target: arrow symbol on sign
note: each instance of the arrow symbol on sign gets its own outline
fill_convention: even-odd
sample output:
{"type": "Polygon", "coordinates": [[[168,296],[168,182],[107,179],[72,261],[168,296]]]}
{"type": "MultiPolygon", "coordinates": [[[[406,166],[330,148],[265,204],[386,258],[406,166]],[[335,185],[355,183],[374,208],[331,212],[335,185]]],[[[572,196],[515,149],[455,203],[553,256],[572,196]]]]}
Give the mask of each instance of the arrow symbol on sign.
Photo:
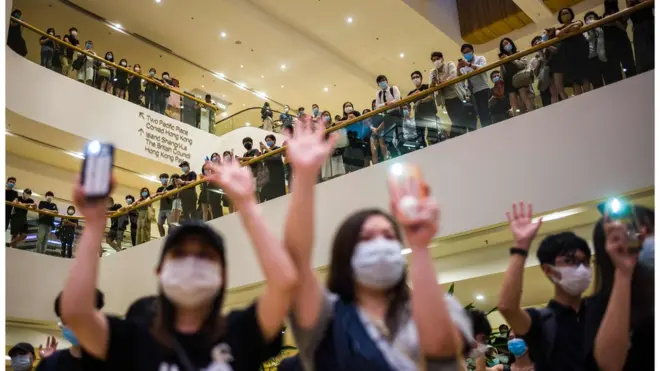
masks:
{"type": "Polygon", "coordinates": [[[141,135],[139,136],[143,136],[144,132],[144,131],[141,127],[138,131],[138,133],[141,135]]]}
{"type": "Polygon", "coordinates": [[[144,113],[143,112],[139,112],[138,116],[143,119],[145,118],[144,115],[144,113]]]}

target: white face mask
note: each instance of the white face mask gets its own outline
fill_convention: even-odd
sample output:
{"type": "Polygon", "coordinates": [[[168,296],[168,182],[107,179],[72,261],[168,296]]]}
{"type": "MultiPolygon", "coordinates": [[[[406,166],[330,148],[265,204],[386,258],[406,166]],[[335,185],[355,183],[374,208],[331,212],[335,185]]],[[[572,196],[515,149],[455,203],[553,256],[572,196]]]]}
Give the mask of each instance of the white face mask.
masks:
{"type": "Polygon", "coordinates": [[[347,106],[346,108],[345,106],[344,112],[347,114],[349,114],[353,112],[353,107],[351,106],[347,106]]]}
{"type": "Polygon", "coordinates": [[[588,289],[592,279],[592,269],[581,264],[577,267],[570,266],[560,267],[552,266],[551,268],[556,272],[560,273],[561,277],[560,279],[552,278],[552,281],[562,287],[562,289],[572,296],[578,296],[588,289]]]}
{"type": "Polygon", "coordinates": [[[361,242],[357,245],[351,260],[351,265],[357,281],[361,284],[370,288],[377,289],[388,289],[392,287],[400,281],[403,275],[406,263],[405,259],[401,253],[402,249],[401,243],[396,240],[389,240],[382,237],[379,237],[368,241],[361,242]]]}
{"type": "Polygon", "coordinates": [[[48,202],[52,202],[52,200],[53,198],[49,196],[49,197],[46,198],[47,203],[48,202]]]}
{"type": "Polygon", "coordinates": [[[419,86],[421,83],[421,79],[419,78],[415,78],[411,80],[413,81],[411,82],[413,82],[415,86],[419,86]]]}
{"type": "Polygon", "coordinates": [[[437,69],[441,68],[442,64],[442,59],[439,59],[433,62],[436,69],[437,67],[437,69]]]}
{"type": "Polygon", "coordinates": [[[176,305],[187,308],[195,308],[207,303],[216,296],[222,284],[221,273],[221,268],[219,263],[193,257],[187,257],[183,258],[174,259],[164,262],[159,278],[162,287],[164,295],[176,305]]]}

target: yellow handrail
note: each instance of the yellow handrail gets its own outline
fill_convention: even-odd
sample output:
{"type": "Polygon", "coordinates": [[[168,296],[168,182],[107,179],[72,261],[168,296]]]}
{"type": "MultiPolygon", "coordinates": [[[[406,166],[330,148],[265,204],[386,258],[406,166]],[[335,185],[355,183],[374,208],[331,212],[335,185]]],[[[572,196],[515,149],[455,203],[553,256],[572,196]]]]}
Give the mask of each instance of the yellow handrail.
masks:
{"type": "MultiPolygon", "coordinates": [[[[412,102],[439,91],[443,88],[465,80],[498,67],[504,64],[553,45],[563,40],[601,26],[614,20],[623,17],[629,16],[630,14],[654,4],[655,0],[650,0],[628,8],[585,26],[574,32],[552,39],[510,56],[504,58],[487,66],[478,69],[466,74],[459,76],[451,81],[447,81],[427,90],[414,94],[402,99],[392,106],[385,106],[358,117],[345,121],[340,124],[331,127],[325,130],[327,134],[335,131],[392,109],[412,102]]],[[[184,190],[193,188],[207,180],[203,178],[184,186],[152,198],[144,203],[127,207],[123,210],[109,215],[109,217],[116,217],[127,213],[133,210],[153,203],[163,198],[172,196],[184,190]]],[[[242,167],[262,161],[268,157],[281,153],[286,150],[286,145],[278,149],[252,159],[241,163],[242,167]]]]}
{"type": "MultiPolygon", "coordinates": [[[[38,213],[39,214],[45,215],[62,218],[72,219],[79,220],[83,220],[83,217],[79,216],[72,216],[59,214],[34,208],[29,207],[22,204],[14,203],[9,201],[5,201],[6,206],[11,206],[17,208],[19,208],[38,213]]],[[[38,205],[34,203],[35,207],[38,205]]]]}
{"type": "Polygon", "coordinates": [[[163,84],[157,80],[145,75],[143,75],[136,73],[132,70],[93,54],[48,34],[45,32],[15,17],[11,16],[11,20],[20,24],[30,30],[64,46],[75,50],[80,53],[114,67],[114,68],[122,70],[136,77],[143,79],[177,94],[184,96],[217,112],[219,108],[187,93],[163,84]]]}

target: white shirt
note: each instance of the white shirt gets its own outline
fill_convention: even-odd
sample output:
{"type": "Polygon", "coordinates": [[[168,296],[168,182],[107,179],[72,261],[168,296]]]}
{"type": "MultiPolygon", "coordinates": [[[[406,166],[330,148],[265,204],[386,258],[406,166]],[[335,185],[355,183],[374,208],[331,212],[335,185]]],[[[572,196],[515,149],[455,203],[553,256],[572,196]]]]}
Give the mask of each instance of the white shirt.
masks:
{"type": "Polygon", "coordinates": [[[377,91],[376,104],[376,108],[379,108],[385,105],[385,102],[392,103],[400,100],[401,98],[400,92],[398,86],[388,86],[386,90],[384,90],[385,94],[381,93],[383,92],[382,88],[377,91]],[[382,100],[383,95],[385,96],[385,101],[382,100]]]}
{"type": "MultiPolygon", "coordinates": [[[[480,91],[491,88],[488,84],[488,78],[486,73],[482,73],[468,79],[472,88],[472,92],[476,92],[480,91]]],[[[461,75],[469,73],[475,70],[486,66],[487,64],[486,58],[482,56],[474,56],[470,64],[476,68],[468,66],[460,68],[461,75]]]]}

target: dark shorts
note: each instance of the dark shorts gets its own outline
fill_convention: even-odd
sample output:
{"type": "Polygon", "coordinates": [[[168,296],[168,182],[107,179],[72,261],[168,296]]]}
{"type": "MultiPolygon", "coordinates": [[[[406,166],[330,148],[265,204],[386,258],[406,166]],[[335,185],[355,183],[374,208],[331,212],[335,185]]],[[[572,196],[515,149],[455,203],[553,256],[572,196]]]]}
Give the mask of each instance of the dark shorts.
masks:
{"type": "Polygon", "coordinates": [[[22,234],[27,234],[28,232],[28,227],[27,220],[23,218],[20,218],[12,217],[10,224],[10,232],[12,236],[16,236],[22,234]]]}

